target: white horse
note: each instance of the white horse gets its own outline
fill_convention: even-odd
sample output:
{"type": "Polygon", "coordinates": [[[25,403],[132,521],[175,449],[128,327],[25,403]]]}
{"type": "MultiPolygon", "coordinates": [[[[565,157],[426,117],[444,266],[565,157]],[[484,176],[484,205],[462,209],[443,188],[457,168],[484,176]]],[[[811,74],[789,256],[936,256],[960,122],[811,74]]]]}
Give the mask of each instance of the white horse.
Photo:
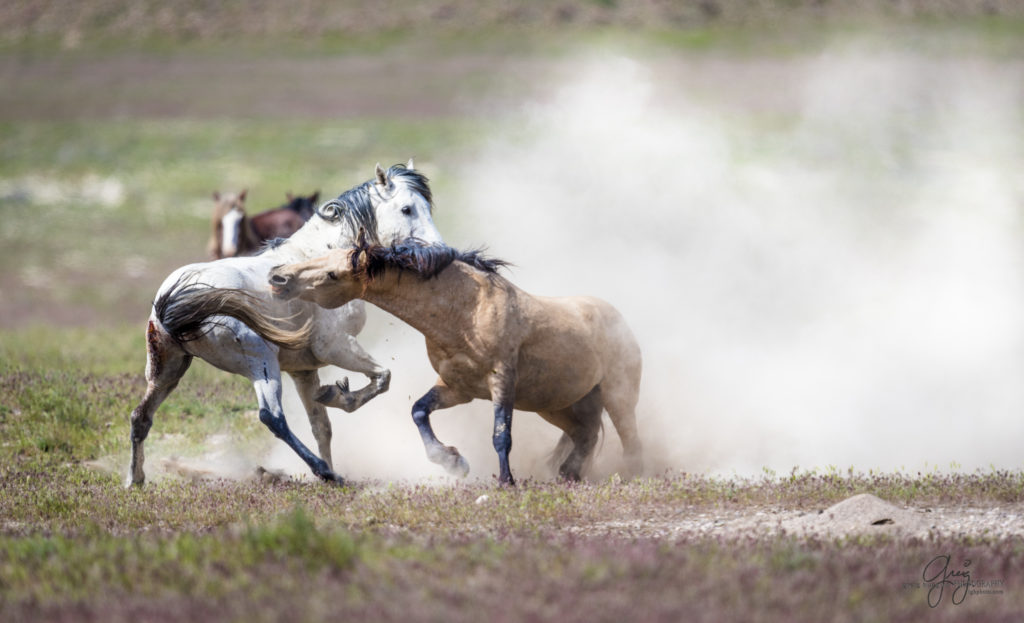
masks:
{"type": "Polygon", "coordinates": [[[432,220],[432,196],[426,177],[414,170],[412,159],[407,166],[396,165],[385,171],[378,163],[375,178],[320,206],[310,221],[288,239],[275,241],[257,256],[229,258],[184,266],[173,272],[160,287],[147,326],[147,392],[131,415],[131,462],[127,485],[141,485],[145,482],[143,443],[152,425],[154,412],[180,381],[195,356],[223,370],[247,377],[254,384],[261,421],[279,438],[289,445],[321,479],[342,482],[334,472],[331,455],[331,426],[324,406],[353,411],[388,388],[391,373],[365,352],[355,338],[365,325],[366,313],[362,300],[331,311],[305,301],[282,302],[271,296],[267,283],[271,268],[320,256],[334,248],[351,246],[360,228],[382,243],[411,237],[438,243],[442,239],[432,220]],[[266,303],[268,324],[289,328],[304,324],[309,327],[304,344],[282,349],[232,317],[216,316],[200,320],[190,315],[190,293],[200,286],[241,290],[266,303]],[[319,448],[319,458],[297,439],[287,425],[281,399],[281,371],[293,378],[319,448]],[[361,389],[350,392],[347,377],[335,385],[321,386],[317,370],[329,364],[366,375],[370,382],[361,389]]]}

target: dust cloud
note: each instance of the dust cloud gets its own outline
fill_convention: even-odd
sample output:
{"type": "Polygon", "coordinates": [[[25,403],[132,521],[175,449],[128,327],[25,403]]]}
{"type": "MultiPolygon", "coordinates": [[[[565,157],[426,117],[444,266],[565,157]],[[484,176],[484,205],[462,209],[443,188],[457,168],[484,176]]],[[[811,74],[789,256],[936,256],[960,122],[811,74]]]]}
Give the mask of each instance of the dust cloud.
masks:
{"type": "MultiPolygon", "coordinates": [[[[644,350],[645,370],[638,415],[648,473],[670,470],[745,475],[794,469],[921,470],[1020,468],[1024,423],[1024,228],[1024,121],[1019,103],[1024,92],[1023,66],[996,60],[932,59],[904,51],[843,46],[812,59],[796,57],[770,68],[772,79],[743,81],[759,73],[741,58],[694,65],[600,54],[553,68],[543,95],[485,111],[494,119],[492,135],[464,163],[426,172],[455,189],[438,201],[451,213],[441,231],[453,246],[486,245],[492,254],[515,263],[510,278],[529,292],[548,295],[590,294],[609,300],[623,312],[644,350]]],[[[443,479],[441,469],[427,461],[408,409],[434,380],[418,333],[383,313],[375,313],[361,342],[395,372],[391,390],[352,415],[334,411],[336,468],[350,478],[443,479]]],[[[438,437],[465,453],[476,477],[490,478],[498,466],[490,442],[490,405],[479,402],[433,415],[438,437]]],[[[512,467],[518,478],[552,476],[544,461],[559,433],[532,414],[516,413],[512,467]]],[[[600,478],[620,466],[621,447],[607,419],[604,442],[592,474],[600,478]]],[[[297,429],[305,418],[292,389],[286,389],[286,409],[297,429]]],[[[270,461],[304,471],[287,449],[277,448],[270,461]]]]}

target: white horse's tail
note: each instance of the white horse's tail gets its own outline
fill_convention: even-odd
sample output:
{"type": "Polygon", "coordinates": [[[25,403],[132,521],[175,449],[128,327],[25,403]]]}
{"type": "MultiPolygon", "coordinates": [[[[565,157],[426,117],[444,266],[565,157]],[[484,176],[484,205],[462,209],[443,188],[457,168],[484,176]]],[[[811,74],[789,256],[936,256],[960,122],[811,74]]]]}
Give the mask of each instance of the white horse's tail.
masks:
{"type": "Polygon", "coordinates": [[[180,344],[198,339],[211,329],[211,316],[230,316],[242,322],[264,339],[286,349],[299,349],[308,345],[312,329],[311,321],[307,321],[302,327],[292,330],[286,328],[289,319],[271,316],[264,301],[244,289],[219,288],[195,282],[191,275],[185,275],[154,302],[154,310],[157,319],[169,335],[180,344]]]}

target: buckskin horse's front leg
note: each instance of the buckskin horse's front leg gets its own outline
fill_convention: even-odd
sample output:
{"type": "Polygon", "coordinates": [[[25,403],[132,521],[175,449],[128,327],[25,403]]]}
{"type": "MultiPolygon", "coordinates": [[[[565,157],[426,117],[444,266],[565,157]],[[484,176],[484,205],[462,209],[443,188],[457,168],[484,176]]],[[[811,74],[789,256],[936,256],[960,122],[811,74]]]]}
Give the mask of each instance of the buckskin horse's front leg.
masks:
{"type": "Polygon", "coordinates": [[[469,464],[454,446],[446,446],[437,439],[430,424],[430,415],[433,411],[469,402],[470,398],[464,397],[458,394],[438,379],[434,387],[430,390],[415,403],[412,410],[412,418],[420,433],[429,460],[443,466],[448,473],[460,477],[465,477],[470,471],[469,464]]]}
{"type": "Polygon", "coordinates": [[[515,483],[510,470],[509,457],[512,445],[511,431],[516,379],[515,370],[512,366],[499,366],[491,376],[489,382],[494,410],[494,424],[492,440],[499,462],[499,484],[514,486],[515,483]]]}

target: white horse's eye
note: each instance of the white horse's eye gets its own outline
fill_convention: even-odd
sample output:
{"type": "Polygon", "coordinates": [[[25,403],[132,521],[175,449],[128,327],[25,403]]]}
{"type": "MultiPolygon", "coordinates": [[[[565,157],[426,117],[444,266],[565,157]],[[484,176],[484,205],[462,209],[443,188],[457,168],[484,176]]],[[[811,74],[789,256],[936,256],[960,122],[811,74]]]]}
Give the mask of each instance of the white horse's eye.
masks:
{"type": "Polygon", "coordinates": [[[330,271],[327,273],[327,277],[331,280],[336,280],[338,279],[337,275],[334,271],[330,271]]]}
{"type": "Polygon", "coordinates": [[[404,215],[408,216],[412,214],[413,210],[411,206],[405,206],[401,208],[401,213],[404,215]]]}

